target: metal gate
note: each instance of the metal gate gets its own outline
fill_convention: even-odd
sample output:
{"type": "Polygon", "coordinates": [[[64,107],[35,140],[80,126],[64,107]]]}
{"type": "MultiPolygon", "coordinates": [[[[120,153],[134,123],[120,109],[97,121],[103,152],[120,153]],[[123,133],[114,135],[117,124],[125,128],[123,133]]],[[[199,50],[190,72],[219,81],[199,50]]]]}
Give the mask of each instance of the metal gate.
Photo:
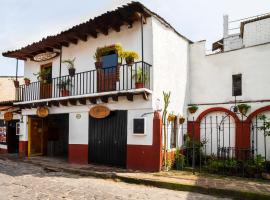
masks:
{"type": "Polygon", "coordinates": [[[103,119],[97,119],[90,117],[89,120],[89,162],[94,163],[126,167],[126,158],[127,136],[127,111],[113,111],[109,116],[103,119]]]}

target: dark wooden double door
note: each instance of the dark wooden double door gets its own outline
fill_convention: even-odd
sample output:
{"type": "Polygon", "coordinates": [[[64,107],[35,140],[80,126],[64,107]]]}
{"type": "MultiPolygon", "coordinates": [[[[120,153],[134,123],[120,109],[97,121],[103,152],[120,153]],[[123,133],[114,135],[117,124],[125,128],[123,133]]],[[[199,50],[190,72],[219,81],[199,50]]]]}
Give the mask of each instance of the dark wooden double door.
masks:
{"type": "Polygon", "coordinates": [[[97,119],[90,117],[89,120],[89,163],[93,163],[109,165],[115,166],[126,167],[126,159],[127,137],[127,111],[113,111],[109,116],[103,119],[97,119]]]}

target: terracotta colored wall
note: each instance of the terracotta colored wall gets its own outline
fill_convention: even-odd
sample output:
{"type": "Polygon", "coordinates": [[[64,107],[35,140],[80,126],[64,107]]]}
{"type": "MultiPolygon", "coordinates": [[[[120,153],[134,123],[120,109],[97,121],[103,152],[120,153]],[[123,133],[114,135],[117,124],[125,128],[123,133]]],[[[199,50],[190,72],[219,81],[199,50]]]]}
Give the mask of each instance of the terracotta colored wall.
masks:
{"type": "Polygon", "coordinates": [[[82,144],[69,144],[69,148],[68,157],[69,163],[80,164],[88,164],[88,145],[82,144]]]}
{"type": "Polygon", "coordinates": [[[4,154],[8,153],[7,149],[4,149],[0,148],[0,154],[4,154]]]}
{"type": "Polygon", "coordinates": [[[148,171],[152,172],[159,171],[161,170],[162,162],[162,123],[160,114],[157,112],[155,112],[153,122],[153,144],[151,145],[127,145],[127,169],[137,170],[144,171],[148,171]]]}

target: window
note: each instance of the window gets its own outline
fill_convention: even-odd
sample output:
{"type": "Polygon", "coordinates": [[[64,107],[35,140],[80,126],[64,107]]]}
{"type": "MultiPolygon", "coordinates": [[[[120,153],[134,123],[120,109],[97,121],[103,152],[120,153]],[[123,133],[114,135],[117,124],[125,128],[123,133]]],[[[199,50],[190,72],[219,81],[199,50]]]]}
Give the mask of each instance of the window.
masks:
{"type": "Polygon", "coordinates": [[[241,96],[242,94],[242,74],[238,74],[236,75],[232,75],[232,96],[241,96]]]}

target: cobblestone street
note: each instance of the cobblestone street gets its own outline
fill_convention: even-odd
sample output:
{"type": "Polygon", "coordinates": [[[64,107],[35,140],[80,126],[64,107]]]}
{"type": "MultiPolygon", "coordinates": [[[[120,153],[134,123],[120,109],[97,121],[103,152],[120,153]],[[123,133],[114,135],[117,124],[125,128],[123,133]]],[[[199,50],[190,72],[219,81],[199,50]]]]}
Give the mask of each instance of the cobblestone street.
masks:
{"type": "Polygon", "coordinates": [[[54,199],[52,200],[61,199],[129,199],[184,199],[188,200],[197,199],[221,199],[214,197],[195,193],[174,191],[149,187],[141,185],[136,185],[112,181],[74,175],[58,172],[53,172],[45,170],[43,168],[24,163],[19,163],[7,160],[0,160],[0,200],[11,199],[54,199]]]}

